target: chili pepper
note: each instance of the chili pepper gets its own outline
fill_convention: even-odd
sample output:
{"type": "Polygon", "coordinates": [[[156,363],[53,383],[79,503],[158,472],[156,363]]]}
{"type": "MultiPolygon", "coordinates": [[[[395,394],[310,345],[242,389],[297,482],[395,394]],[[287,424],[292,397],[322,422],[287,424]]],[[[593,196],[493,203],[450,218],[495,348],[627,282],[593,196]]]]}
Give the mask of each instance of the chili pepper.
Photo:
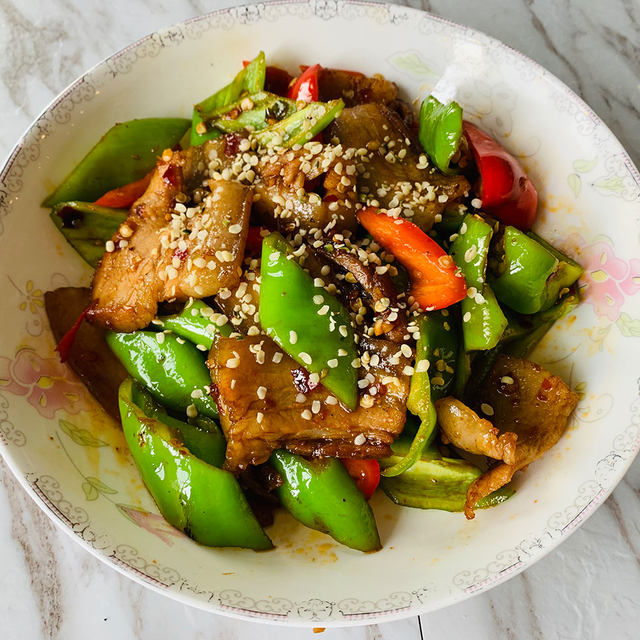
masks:
{"type": "Polygon", "coordinates": [[[322,68],[318,63],[305,69],[290,88],[287,96],[293,100],[310,103],[319,101],[319,75],[322,68]]]}
{"type": "Polygon", "coordinates": [[[176,145],[189,125],[189,121],[181,118],[148,118],[133,120],[118,124],[111,128],[78,164],[56,189],[43,201],[42,206],[51,207],[61,202],[78,201],[92,202],[110,190],[143,178],[155,166],[157,157],[165,149],[176,145]]]}
{"type": "Polygon", "coordinates": [[[257,132],[266,129],[275,121],[281,121],[296,112],[296,105],[294,101],[263,91],[248,95],[215,112],[215,114],[206,120],[207,125],[225,133],[233,133],[245,131],[257,132]]]}
{"type": "Polygon", "coordinates": [[[90,305],[83,310],[74,323],[59,341],[55,349],[59,353],[61,362],[66,362],[69,356],[70,351],[75,341],[76,336],[83,322],[90,307],[90,305]]]}
{"type": "Polygon", "coordinates": [[[105,336],[106,342],[131,376],[146,388],[157,401],[172,410],[192,413],[192,405],[196,411],[214,419],[218,418],[217,406],[209,394],[211,380],[203,356],[193,344],[171,334],[138,331],[131,333],[119,333],[108,331],[105,336]]]}
{"type": "MultiPolygon", "coordinates": [[[[405,506],[426,509],[437,509],[456,512],[464,511],[467,489],[472,482],[482,474],[481,470],[466,461],[442,457],[432,450],[426,451],[409,470],[396,477],[384,477],[384,468],[396,465],[409,450],[409,442],[403,438],[399,438],[392,445],[393,455],[380,461],[383,472],[381,483],[382,489],[393,502],[405,506]]],[[[497,505],[506,500],[514,494],[514,490],[506,486],[479,501],[476,508],[485,508],[497,505]]]]}
{"type": "Polygon", "coordinates": [[[229,324],[218,325],[218,321],[225,318],[223,314],[217,313],[208,305],[201,300],[191,299],[179,314],[161,317],[151,323],[161,330],[168,330],[176,335],[186,339],[197,345],[203,345],[208,350],[212,348],[214,336],[218,333],[227,336],[233,331],[229,324]]]}
{"type": "Polygon", "coordinates": [[[110,240],[127,217],[127,212],[123,210],[113,209],[86,202],[70,201],[55,205],[50,215],[51,220],[69,243],[90,266],[96,268],[105,251],[105,243],[110,240]]]}
{"type": "Polygon", "coordinates": [[[297,455],[284,450],[277,450],[271,455],[270,462],[282,477],[284,483],[276,490],[284,508],[296,519],[310,528],[325,532],[342,544],[363,551],[371,551],[381,549],[380,540],[372,510],[341,462],[334,458],[307,460],[297,455]]]}
{"type": "Polygon", "coordinates": [[[576,262],[533,234],[526,234],[511,226],[506,226],[498,242],[492,247],[494,253],[489,262],[488,279],[497,298],[503,303],[520,313],[531,314],[548,309],[556,302],[561,291],[570,287],[582,275],[582,268],[576,262]]]}
{"type": "Polygon", "coordinates": [[[214,128],[208,130],[205,120],[210,118],[219,110],[236,101],[244,91],[251,94],[263,91],[265,82],[266,65],[264,52],[261,51],[258,56],[242,69],[229,84],[194,106],[191,130],[191,146],[197,146],[208,140],[214,139],[220,136],[220,131],[214,128]]]}
{"type": "Polygon", "coordinates": [[[512,225],[520,229],[530,229],[536,217],[538,200],[537,191],[518,160],[493,139],[468,121],[463,121],[463,131],[471,149],[480,175],[479,195],[483,208],[505,224],[512,225]]]}
{"type": "Polygon", "coordinates": [[[376,211],[372,206],[358,212],[358,219],[380,245],[390,252],[408,270],[412,283],[409,293],[423,310],[432,310],[439,309],[452,305],[465,297],[466,293],[465,281],[453,261],[439,245],[416,225],[402,218],[395,218],[376,211]]]}
{"type": "Polygon", "coordinates": [[[455,374],[453,392],[454,396],[458,398],[465,398],[465,391],[471,375],[471,355],[464,349],[459,349],[457,361],[455,369],[455,374]]]}
{"type": "Polygon", "coordinates": [[[124,434],[136,464],[148,489],[166,520],[201,544],[209,546],[233,546],[257,549],[271,549],[273,545],[258,523],[238,483],[232,474],[200,459],[185,445],[184,435],[189,429],[189,425],[167,417],[156,411],[145,412],[132,398],[132,380],[127,378],[121,385],[119,395],[121,417],[124,434]]]}
{"type": "Polygon", "coordinates": [[[452,329],[450,316],[438,311],[422,315],[418,321],[420,330],[416,346],[415,368],[411,380],[410,392],[407,401],[409,411],[420,418],[420,424],[412,439],[406,455],[395,464],[384,469],[381,474],[387,478],[399,475],[411,467],[420,457],[425,449],[433,440],[437,418],[434,405],[436,399],[445,395],[453,380],[453,366],[458,348],[457,332],[452,329]],[[427,370],[421,370],[420,363],[425,361],[429,363],[427,370]],[[431,381],[429,369],[432,373],[431,381]]]}
{"type": "Polygon", "coordinates": [[[450,168],[450,162],[458,150],[462,133],[462,109],[455,101],[444,105],[434,97],[430,96],[422,101],[419,117],[419,139],[423,148],[437,168],[445,174],[453,174],[457,172],[450,168]]]}
{"type": "Polygon", "coordinates": [[[358,357],[350,316],[340,301],[320,286],[315,286],[314,280],[291,258],[292,248],[280,234],[273,233],[263,238],[259,314],[261,324],[265,331],[288,354],[310,372],[320,374],[322,384],[352,411],[357,403],[357,372],[352,363],[358,357]]]}
{"type": "Polygon", "coordinates": [[[310,141],[336,118],[340,115],[345,103],[340,99],[330,101],[326,103],[318,102],[312,103],[255,135],[259,143],[264,147],[275,146],[291,147],[297,144],[303,145],[310,141]]]}
{"type": "Polygon", "coordinates": [[[358,488],[367,500],[373,495],[380,481],[380,467],[378,461],[374,459],[359,459],[347,458],[341,460],[347,471],[356,484],[358,488]]]}
{"type": "Polygon", "coordinates": [[[144,194],[149,184],[154,171],[154,169],[140,179],[123,186],[109,191],[103,195],[94,202],[95,205],[119,209],[128,209],[138,198],[144,194]]]}
{"type": "Polygon", "coordinates": [[[507,325],[507,320],[502,311],[490,286],[486,284],[486,270],[490,244],[493,233],[492,227],[478,216],[467,214],[451,247],[451,254],[456,264],[462,271],[468,287],[473,287],[477,291],[473,297],[467,296],[461,302],[462,323],[464,342],[466,351],[485,350],[495,348],[507,325]]]}

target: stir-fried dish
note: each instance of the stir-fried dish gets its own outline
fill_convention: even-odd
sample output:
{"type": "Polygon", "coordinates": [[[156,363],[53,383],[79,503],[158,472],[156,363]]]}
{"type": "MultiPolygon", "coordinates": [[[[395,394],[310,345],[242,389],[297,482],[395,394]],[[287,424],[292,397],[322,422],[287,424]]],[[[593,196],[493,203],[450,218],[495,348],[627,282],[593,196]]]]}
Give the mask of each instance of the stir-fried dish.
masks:
{"type": "Polygon", "coordinates": [[[479,128],[463,119],[461,106],[426,97],[418,114],[399,98],[397,86],[381,77],[311,65],[295,77],[266,63],[261,52],[229,84],[195,106],[192,119],[150,118],[115,124],[45,202],[55,225],[95,271],[90,289],[65,288],[46,294],[46,306],[60,353],[110,414],[120,420],[131,454],[151,495],[167,521],[203,545],[272,548],[267,532],[274,509],[282,507],[301,522],[363,552],[381,547],[369,498],[378,487],[399,506],[464,512],[467,518],[512,496],[511,479],[560,440],[578,398],[563,381],[526,358],[555,321],[576,307],[581,266],[533,233],[538,193],[517,159],[479,128]]]}

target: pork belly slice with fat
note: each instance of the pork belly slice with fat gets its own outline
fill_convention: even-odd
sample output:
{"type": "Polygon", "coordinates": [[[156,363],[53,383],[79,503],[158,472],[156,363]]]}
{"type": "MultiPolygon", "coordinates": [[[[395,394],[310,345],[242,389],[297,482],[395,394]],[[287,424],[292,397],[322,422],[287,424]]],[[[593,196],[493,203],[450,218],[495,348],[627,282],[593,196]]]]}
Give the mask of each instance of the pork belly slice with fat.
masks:
{"type": "Polygon", "coordinates": [[[531,361],[500,355],[486,379],[475,395],[473,406],[490,415],[493,428],[485,428],[488,421],[480,418],[468,407],[464,407],[459,420],[454,428],[450,399],[443,399],[437,403],[439,423],[448,441],[464,450],[504,460],[490,469],[471,484],[467,492],[465,515],[470,519],[474,517],[473,510],[478,501],[509,482],[516,471],[523,469],[556,444],[566,429],[568,420],[578,401],[578,396],[568,388],[564,381],[531,361]],[[469,419],[472,413],[476,419],[469,419]],[[515,452],[511,448],[515,442],[515,452]]]}
{"type": "Polygon", "coordinates": [[[93,323],[117,331],[131,331],[145,327],[156,315],[158,302],[171,299],[184,300],[191,296],[199,298],[214,295],[221,288],[235,285],[238,281],[248,229],[252,190],[236,182],[210,180],[202,202],[189,209],[175,199],[187,199],[185,193],[198,179],[191,149],[184,152],[165,153],[159,162],[147,190],[132,206],[129,216],[112,239],[112,251],[106,251],[94,275],[91,307],[86,317],[93,323]]]}
{"type": "Polygon", "coordinates": [[[212,390],[217,400],[222,428],[227,439],[226,469],[237,472],[252,464],[265,463],[273,450],[284,447],[305,455],[337,455],[341,457],[382,457],[390,453],[390,444],[400,433],[405,423],[409,378],[401,372],[411,362],[399,352],[397,345],[383,340],[368,340],[364,346],[376,366],[370,365],[370,387],[376,388],[376,394],[363,396],[365,403],[352,412],[347,411],[321,384],[313,383],[306,371],[266,336],[245,337],[241,339],[227,338],[217,335],[208,360],[213,383],[212,390]]]}
{"type": "Polygon", "coordinates": [[[395,112],[383,104],[370,103],[344,109],[328,128],[328,136],[337,138],[344,148],[367,148],[370,152],[369,160],[364,163],[365,171],[358,174],[358,192],[371,194],[386,209],[400,208],[403,217],[408,217],[426,231],[431,228],[437,214],[441,214],[448,205],[458,200],[471,187],[464,176],[446,176],[431,167],[418,167],[420,157],[423,153],[410,131],[395,112]],[[404,211],[410,211],[413,215],[407,216],[404,211]]]}

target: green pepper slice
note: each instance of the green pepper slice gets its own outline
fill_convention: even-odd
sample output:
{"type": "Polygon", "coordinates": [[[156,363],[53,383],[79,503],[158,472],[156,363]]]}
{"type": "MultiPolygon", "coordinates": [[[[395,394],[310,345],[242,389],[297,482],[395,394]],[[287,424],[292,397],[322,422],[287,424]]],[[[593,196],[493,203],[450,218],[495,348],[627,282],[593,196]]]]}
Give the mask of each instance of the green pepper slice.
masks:
{"type": "Polygon", "coordinates": [[[175,147],[189,126],[189,121],[181,118],[145,118],[117,124],[107,132],[54,191],[43,201],[42,206],[51,207],[61,202],[80,201],[93,202],[108,191],[143,178],[155,165],[158,157],[164,149],[175,147]]]}
{"type": "Polygon", "coordinates": [[[379,536],[373,513],[370,506],[341,462],[333,457],[309,461],[285,450],[276,450],[269,460],[283,479],[283,485],[276,490],[283,506],[296,519],[305,525],[328,534],[342,544],[363,551],[373,551],[381,548],[379,536]]]}
{"type": "Polygon", "coordinates": [[[233,330],[229,324],[218,325],[217,319],[224,318],[223,314],[216,313],[209,305],[198,299],[191,299],[185,305],[182,311],[178,314],[160,317],[152,322],[153,327],[162,330],[169,330],[176,335],[188,340],[196,345],[203,345],[207,350],[211,349],[215,335],[219,333],[228,337],[233,330]]]}
{"type": "MultiPolygon", "coordinates": [[[[455,512],[463,511],[468,487],[481,474],[481,470],[466,461],[443,457],[435,449],[427,449],[419,458],[411,468],[399,476],[394,477],[382,476],[381,481],[381,488],[394,503],[406,506],[425,509],[437,509],[455,512]]],[[[379,461],[382,469],[397,465],[409,451],[410,443],[401,437],[392,444],[393,455],[379,461]]],[[[479,501],[475,508],[487,508],[503,502],[516,492],[509,487],[505,486],[479,501]]]]}
{"type": "Polygon", "coordinates": [[[225,459],[226,449],[226,441],[215,421],[205,416],[198,416],[187,423],[168,415],[165,408],[158,404],[147,390],[134,381],[131,386],[131,395],[133,403],[139,407],[148,417],[157,419],[178,432],[186,447],[198,458],[216,467],[222,467],[225,459]]]}
{"type": "Polygon", "coordinates": [[[193,406],[197,412],[218,420],[217,406],[208,392],[211,381],[202,353],[192,344],[174,335],[147,331],[138,331],[130,333],[120,333],[108,331],[105,335],[107,343],[130,375],[147,389],[156,400],[170,409],[184,412],[193,406]]]}
{"type": "Polygon", "coordinates": [[[352,411],[357,406],[357,370],[352,363],[358,357],[350,316],[340,301],[321,287],[316,287],[313,278],[292,259],[292,247],[279,233],[272,233],[264,238],[262,252],[259,315],[262,328],[286,353],[312,373],[319,373],[323,385],[331,391],[352,411]]]}
{"type": "Polygon", "coordinates": [[[303,145],[310,141],[340,115],[344,107],[342,99],[321,103],[312,103],[254,136],[263,147],[276,146],[290,147],[298,144],[303,145]]]}
{"type": "Polygon", "coordinates": [[[196,457],[185,444],[183,437],[185,425],[175,429],[175,422],[160,415],[149,415],[132,400],[132,379],[126,379],[119,389],[119,401],[123,431],[135,462],[146,486],[166,520],[173,526],[182,531],[198,542],[208,546],[230,546],[250,548],[258,550],[271,549],[273,545],[258,523],[241,489],[233,475],[196,457]]]}
{"type": "Polygon", "coordinates": [[[128,215],[127,211],[105,207],[85,202],[70,201],[55,205],[50,215],[52,221],[68,242],[89,265],[96,268],[105,251],[105,243],[111,239],[128,215]]]}
{"type": "Polygon", "coordinates": [[[444,105],[434,97],[430,96],[422,101],[419,117],[419,139],[422,147],[439,170],[447,175],[456,173],[450,166],[451,159],[457,152],[462,134],[462,108],[454,101],[444,105]]]}
{"type": "Polygon", "coordinates": [[[420,331],[416,346],[415,369],[411,378],[410,391],[407,401],[409,411],[420,418],[420,424],[404,457],[398,459],[395,464],[386,468],[381,472],[384,477],[391,477],[400,475],[412,466],[421,456],[425,448],[433,439],[437,419],[434,401],[445,394],[452,381],[451,365],[458,348],[456,334],[451,329],[448,312],[438,311],[421,315],[418,324],[420,331]],[[429,369],[421,371],[419,364],[423,361],[429,362],[429,369]],[[433,371],[436,385],[432,386],[429,370],[433,371]],[[447,376],[447,382],[442,376],[447,376]]]}
{"type": "Polygon", "coordinates": [[[207,128],[205,121],[215,116],[217,112],[222,110],[230,104],[236,101],[243,92],[256,93],[263,90],[266,76],[266,62],[265,55],[262,51],[252,61],[237,74],[232,82],[194,106],[191,130],[191,146],[197,146],[206,141],[219,137],[221,133],[217,128],[207,128]],[[205,128],[204,132],[198,132],[205,128]]]}
{"type": "Polygon", "coordinates": [[[491,268],[488,275],[493,290],[499,300],[519,313],[531,314],[548,309],[556,302],[562,290],[571,286],[582,275],[582,268],[576,262],[533,234],[528,234],[508,225],[504,230],[502,242],[502,253],[489,263],[491,268]]]}
{"type": "Polygon", "coordinates": [[[246,131],[261,131],[270,126],[273,120],[282,120],[296,112],[296,103],[292,100],[270,93],[262,91],[242,98],[226,107],[208,121],[211,126],[225,133],[232,133],[246,131]],[[249,102],[253,107],[243,110],[245,101],[249,102]],[[232,113],[235,117],[228,117],[232,113]]]}
{"type": "Polygon", "coordinates": [[[475,288],[476,292],[473,297],[468,294],[461,302],[463,336],[466,351],[487,350],[496,346],[507,325],[507,321],[492,290],[486,283],[486,271],[491,240],[493,233],[492,227],[478,216],[467,213],[459,229],[458,234],[451,246],[451,254],[457,266],[462,270],[467,286],[475,288]]]}

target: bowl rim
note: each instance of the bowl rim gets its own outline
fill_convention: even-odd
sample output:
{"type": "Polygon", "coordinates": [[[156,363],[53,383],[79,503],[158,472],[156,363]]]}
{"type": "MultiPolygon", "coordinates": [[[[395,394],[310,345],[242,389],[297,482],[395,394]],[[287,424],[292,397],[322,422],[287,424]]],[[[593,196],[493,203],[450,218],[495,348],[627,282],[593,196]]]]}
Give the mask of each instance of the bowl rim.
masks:
{"type": "MultiPolygon", "coordinates": [[[[167,597],[202,610],[245,621],[304,628],[323,626],[330,628],[358,626],[395,621],[445,608],[484,592],[506,581],[532,566],[566,540],[602,505],[620,482],[640,451],[640,435],[632,444],[632,453],[615,468],[606,486],[587,504],[561,533],[530,553],[524,561],[520,560],[494,576],[440,598],[434,607],[428,600],[397,609],[353,615],[340,619],[334,617],[306,619],[244,609],[230,605],[204,600],[169,586],[159,586],[150,578],[94,546],[73,531],[34,489],[13,458],[9,448],[0,440],[0,454],[16,479],[38,506],[57,527],[99,560],[131,580],[167,597]]],[[[483,32],[421,9],[385,2],[374,2],[366,0],[327,0],[339,9],[350,6],[400,11],[416,17],[426,17],[435,22],[447,25],[459,33],[478,36],[483,40],[482,47],[490,45],[520,59],[538,72],[543,80],[562,92],[604,132],[608,140],[613,143],[635,182],[640,186],[640,173],[625,148],[608,126],[582,98],[556,76],[540,64],[518,50],[483,32]]],[[[256,2],[240,3],[183,20],[153,31],[97,62],[71,82],[43,108],[21,135],[0,166],[0,186],[4,184],[18,154],[24,146],[30,134],[49,113],[88,78],[107,66],[109,62],[116,60],[154,38],[191,24],[207,20],[215,16],[230,15],[239,10],[262,6],[290,6],[314,8],[319,0],[270,0],[266,3],[256,2]]],[[[340,19],[339,10],[335,18],[340,19]]]]}

